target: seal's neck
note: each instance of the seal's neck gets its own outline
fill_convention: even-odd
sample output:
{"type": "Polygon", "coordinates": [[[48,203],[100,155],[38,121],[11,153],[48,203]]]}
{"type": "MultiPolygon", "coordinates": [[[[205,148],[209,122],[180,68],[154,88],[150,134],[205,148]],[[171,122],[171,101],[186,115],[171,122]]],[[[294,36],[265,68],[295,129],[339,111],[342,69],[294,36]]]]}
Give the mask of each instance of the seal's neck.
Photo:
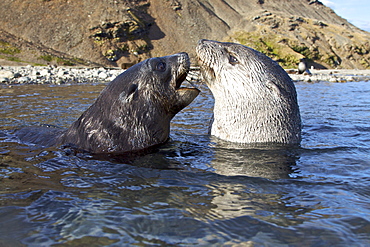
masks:
{"type": "Polygon", "coordinates": [[[211,129],[211,134],[221,139],[233,142],[244,143],[288,143],[293,144],[300,142],[300,130],[301,126],[298,105],[292,108],[290,104],[281,105],[281,102],[264,102],[265,104],[254,102],[247,98],[243,98],[235,99],[235,93],[232,98],[223,94],[222,98],[215,96],[214,117],[211,129]],[[300,121],[293,121],[296,119],[300,121]]]}
{"type": "Polygon", "coordinates": [[[151,106],[142,102],[141,107],[137,107],[133,104],[125,108],[118,104],[119,102],[110,101],[106,98],[103,100],[99,97],[94,104],[89,107],[80,117],[77,121],[73,123],[63,136],[62,139],[63,144],[69,144],[78,148],[93,153],[106,153],[123,152],[144,149],[157,144],[166,142],[168,138],[170,129],[169,119],[168,115],[157,109],[144,109],[151,106]],[[147,111],[153,111],[150,113],[147,111]]]}

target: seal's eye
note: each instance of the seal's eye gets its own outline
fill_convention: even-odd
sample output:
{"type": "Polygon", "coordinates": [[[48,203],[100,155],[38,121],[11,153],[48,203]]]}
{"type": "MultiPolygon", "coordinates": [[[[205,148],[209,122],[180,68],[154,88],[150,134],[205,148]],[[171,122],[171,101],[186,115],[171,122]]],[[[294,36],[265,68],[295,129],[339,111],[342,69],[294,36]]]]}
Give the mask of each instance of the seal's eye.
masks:
{"type": "Polygon", "coordinates": [[[156,65],[155,69],[158,71],[164,72],[166,69],[166,63],[162,62],[158,62],[156,65]]]}
{"type": "Polygon", "coordinates": [[[239,62],[237,58],[235,56],[231,55],[230,55],[229,59],[229,63],[233,65],[240,63],[239,62]]]}

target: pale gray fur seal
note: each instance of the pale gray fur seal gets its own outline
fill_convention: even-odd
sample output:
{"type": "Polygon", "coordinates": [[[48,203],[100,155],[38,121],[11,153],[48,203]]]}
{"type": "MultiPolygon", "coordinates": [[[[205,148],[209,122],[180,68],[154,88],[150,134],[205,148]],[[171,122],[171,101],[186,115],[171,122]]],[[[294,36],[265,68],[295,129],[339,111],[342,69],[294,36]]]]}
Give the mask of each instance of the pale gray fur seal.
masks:
{"type": "Polygon", "coordinates": [[[300,61],[298,65],[298,73],[301,74],[305,73],[305,72],[309,75],[311,75],[311,73],[308,68],[308,66],[305,58],[301,58],[303,59],[300,59],[300,61]]]}
{"type": "Polygon", "coordinates": [[[190,65],[189,58],[186,53],[179,53],[170,56],[151,58],[135,65],[128,69],[107,85],[95,101],[80,117],[71,127],[57,138],[56,144],[65,144],[94,154],[111,153],[120,153],[145,149],[167,141],[170,133],[170,120],[181,110],[192,102],[199,93],[197,88],[179,88],[187,75],[190,65]]]}
{"type": "Polygon", "coordinates": [[[301,140],[301,121],[295,86],[287,73],[274,61],[258,51],[239,44],[204,40],[200,40],[196,48],[202,74],[215,99],[213,122],[211,128],[211,134],[223,140],[240,143],[271,143],[298,144],[301,140]]]}

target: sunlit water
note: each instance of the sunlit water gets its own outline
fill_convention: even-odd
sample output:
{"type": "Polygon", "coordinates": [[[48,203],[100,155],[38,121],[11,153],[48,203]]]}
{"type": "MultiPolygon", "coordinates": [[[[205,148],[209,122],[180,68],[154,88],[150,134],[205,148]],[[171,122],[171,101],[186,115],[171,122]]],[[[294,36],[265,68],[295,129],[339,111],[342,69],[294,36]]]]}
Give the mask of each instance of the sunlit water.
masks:
{"type": "Polygon", "coordinates": [[[234,245],[251,246],[370,246],[370,83],[364,82],[332,83],[325,82],[313,84],[300,82],[296,84],[303,123],[303,138],[301,147],[239,146],[217,140],[207,135],[213,100],[206,87],[200,86],[202,92],[191,105],[178,114],[172,122],[171,140],[156,151],[145,156],[137,157],[127,163],[92,159],[87,157],[70,155],[58,147],[45,149],[28,143],[20,143],[13,134],[14,129],[24,126],[49,124],[67,128],[93,101],[105,85],[69,85],[55,86],[41,85],[1,86],[0,177],[0,246],[57,246],[61,245],[72,246],[230,246],[234,245]]]}

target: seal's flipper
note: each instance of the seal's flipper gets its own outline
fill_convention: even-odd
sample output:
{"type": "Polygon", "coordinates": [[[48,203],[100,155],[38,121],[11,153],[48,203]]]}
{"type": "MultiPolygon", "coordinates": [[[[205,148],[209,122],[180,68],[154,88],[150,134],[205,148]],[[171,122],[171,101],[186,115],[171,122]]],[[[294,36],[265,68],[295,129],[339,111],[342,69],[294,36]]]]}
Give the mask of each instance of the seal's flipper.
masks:
{"type": "Polygon", "coordinates": [[[174,115],[190,104],[198,95],[200,92],[201,91],[196,88],[181,88],[177,90],[176,89],[178,99],[175,104],[171,107],[171,113],[175,114],[174,115]]]}

